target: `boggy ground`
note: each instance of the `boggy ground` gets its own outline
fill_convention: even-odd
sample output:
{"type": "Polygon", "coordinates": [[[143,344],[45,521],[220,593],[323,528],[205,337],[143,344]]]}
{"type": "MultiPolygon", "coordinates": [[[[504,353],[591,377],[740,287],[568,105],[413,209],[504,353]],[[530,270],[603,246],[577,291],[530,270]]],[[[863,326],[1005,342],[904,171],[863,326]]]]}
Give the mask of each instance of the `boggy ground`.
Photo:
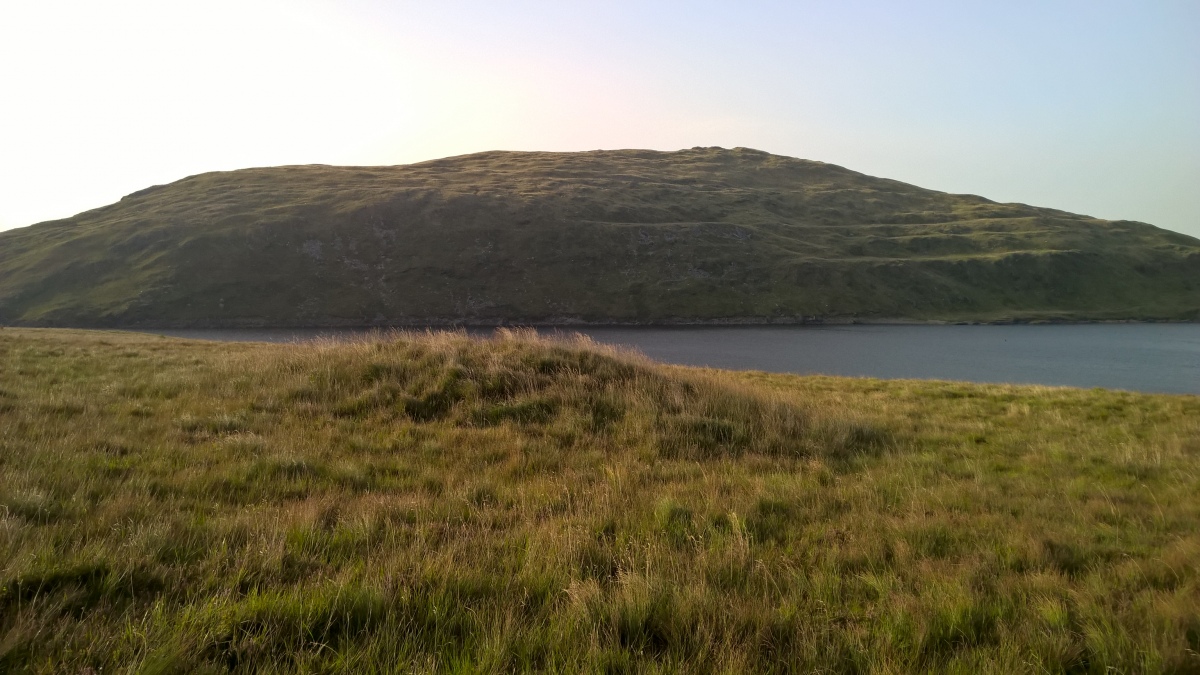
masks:
{"type": "Polygon", "coordinates": [[[204,343],[122,333],[0,330],[0,672],[560,671],[653,672],[1198,672],[1200,662],[1200,398],[1030,387],[768,375],[667,367],[584,342],[551,342],[517,332],[484,342],[453,334],[389,335],[352,343],[285,345],[204,343]]]}

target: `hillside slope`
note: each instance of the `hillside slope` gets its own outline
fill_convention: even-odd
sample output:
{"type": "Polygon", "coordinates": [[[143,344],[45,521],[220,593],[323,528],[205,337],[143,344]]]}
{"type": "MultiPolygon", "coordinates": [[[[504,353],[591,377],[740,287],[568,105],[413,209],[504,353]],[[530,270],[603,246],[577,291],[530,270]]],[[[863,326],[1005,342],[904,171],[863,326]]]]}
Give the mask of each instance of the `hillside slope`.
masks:
{"type": "Polygon", "coordinates": [[[754,321],[909,319],[976,320],[1041,319],[1196,319],[1200,314],[1200,240],[1139,223],[1101,220],[1053,210],[931,191],[821,163],[742,149],[700,148],[678,152],[606,151],[579,153],[490,152],[396,167],[290,166],[205,174],[136,192],[105,208],[0,234],[0,323],[93,326],[294,326],[440,323],[754,321]]]}

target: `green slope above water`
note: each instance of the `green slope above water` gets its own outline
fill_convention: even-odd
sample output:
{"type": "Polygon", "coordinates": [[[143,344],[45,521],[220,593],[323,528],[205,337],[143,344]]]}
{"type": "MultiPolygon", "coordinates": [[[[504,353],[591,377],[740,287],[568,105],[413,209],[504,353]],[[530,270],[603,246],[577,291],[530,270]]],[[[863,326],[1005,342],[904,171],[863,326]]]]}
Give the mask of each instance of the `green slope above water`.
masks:
{"type": "Polygon", "coordinates": [[[821,163],[742,149],[699,148],[677,152],[605,151],[578,153],[491,152],[395,167],[290,166],[204,174],[133,193],[115,204],[64,219],[0,233],[0,322],[11,324],[97,326],[302,326],[443,323],[652,323],[730,321],[1197,319],[1200,315],[1200,240],[1141,223],[1102,220],[1065,212],[938,192],[821,163]]]}

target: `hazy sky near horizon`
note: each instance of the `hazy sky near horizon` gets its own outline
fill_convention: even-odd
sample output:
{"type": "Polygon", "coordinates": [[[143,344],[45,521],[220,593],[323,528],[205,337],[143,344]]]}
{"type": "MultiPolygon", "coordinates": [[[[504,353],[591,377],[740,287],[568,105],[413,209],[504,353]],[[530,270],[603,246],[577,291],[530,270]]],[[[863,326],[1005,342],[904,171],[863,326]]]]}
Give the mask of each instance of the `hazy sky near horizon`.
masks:
{"type": "Polygon", "coordinates": [[[939,190],[972,193],[1113,219],[1132,218],[1200,237],[1200,3],[1193,0],[1090,1],[798,2],[386,2],[382,0],[8,1],[0,6],[0,229],[22,226],[108,204],[135,190],[202,172],[281,164],[397,164],[486,150],[676,149],[697,146],[743,146],[826,162],[939,190]]]}

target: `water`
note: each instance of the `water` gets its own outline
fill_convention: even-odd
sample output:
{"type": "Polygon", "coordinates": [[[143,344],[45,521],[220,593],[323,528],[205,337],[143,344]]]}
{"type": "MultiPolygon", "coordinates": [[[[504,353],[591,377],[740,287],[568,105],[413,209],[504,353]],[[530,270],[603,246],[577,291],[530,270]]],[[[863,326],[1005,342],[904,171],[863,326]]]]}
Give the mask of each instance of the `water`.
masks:
{"type": "MultiPolygon", "coordinates": [[[[602,328],[540,329],[544,332],[582,332],[601,342],[630,346],[657,360],[671,363],[731,369],[886,378],[915,378],[1112,388],[1148,392],[1200,394],[1200,324],[1090,324],[1082,325],[926,326],[827,326],[602,328]]],[[[173,336],[226,341],[290,341],[363,334],[366,330],[340,329],[231,329],[159,331],[173,336]]],[[[490,329],[472,329],[471,333],[490,334],[490,329]]]]}

